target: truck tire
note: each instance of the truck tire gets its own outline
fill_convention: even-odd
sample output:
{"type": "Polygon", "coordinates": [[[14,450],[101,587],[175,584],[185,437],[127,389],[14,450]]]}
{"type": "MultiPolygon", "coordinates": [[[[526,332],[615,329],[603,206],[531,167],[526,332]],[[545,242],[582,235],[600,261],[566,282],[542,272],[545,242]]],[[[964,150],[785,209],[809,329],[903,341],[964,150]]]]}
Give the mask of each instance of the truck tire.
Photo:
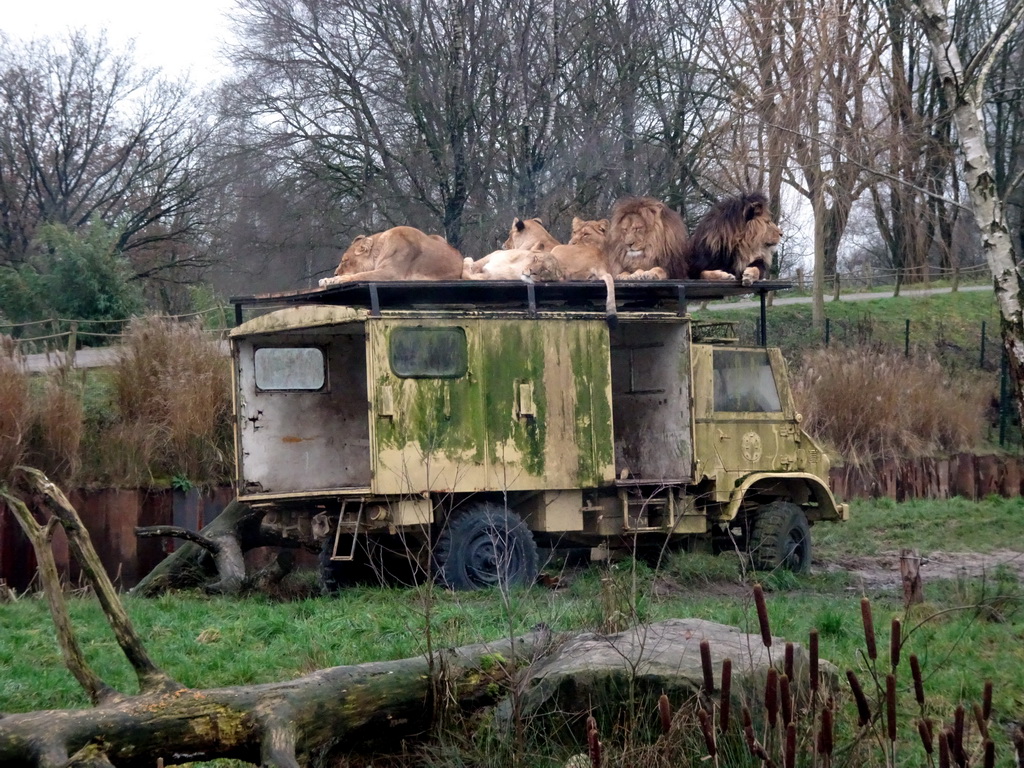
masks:
{"type": "Polygon", "coordinates": [[[435,571],[439,583],[456,590],[470,590],[498,586],[531,586],[538,576],[538,552],[532,533],[518,514],[494,504],[485,503],[471,506],[449,520],[437,539],[434,550],[435,571]]]}
{"type": "Polygon", "coordinates": [[[749,549],[754,569],[762,570],[786,569],[796,573],[806,573],[810,569],[812,553],[810,530],[806,516],[800,507],[793,503],[785,501],[776,501],[759,508],[753,524],[749,549]]]}

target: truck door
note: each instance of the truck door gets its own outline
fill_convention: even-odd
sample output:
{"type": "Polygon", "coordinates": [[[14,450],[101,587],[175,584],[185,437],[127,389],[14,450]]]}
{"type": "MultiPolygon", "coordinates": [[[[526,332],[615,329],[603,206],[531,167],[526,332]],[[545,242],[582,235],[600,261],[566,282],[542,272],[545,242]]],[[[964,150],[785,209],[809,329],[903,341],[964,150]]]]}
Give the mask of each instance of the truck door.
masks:
{"type": "Polygon", "coordinates": [[[456,491],[563,489],[595,485],[614,478],[607,329],[602,321],[516,318],[385,318],[370,320],[373,466],[374,492],[387,494],[456,491]]]}

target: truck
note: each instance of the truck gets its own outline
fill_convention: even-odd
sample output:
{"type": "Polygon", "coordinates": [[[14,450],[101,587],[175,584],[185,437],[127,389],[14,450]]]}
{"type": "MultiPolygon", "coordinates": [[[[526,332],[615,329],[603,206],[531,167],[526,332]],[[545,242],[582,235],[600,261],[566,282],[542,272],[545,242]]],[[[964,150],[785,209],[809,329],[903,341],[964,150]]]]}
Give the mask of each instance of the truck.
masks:
{"type": "Polygon", "coordinates": [[[749,287],[713,281],[641,281],[616,283],[617,315],[606,318],[604,285],[594,282],[453,281],[350,283],[314,290],[235,298],[236,327],[230,330],[238,499],[263,511],[262,525],[284,540],[318,552],[322,584],[327,590],[343,585],[368,565],[402,571],[414,578],[432,578],[455,590],[535,583],[541,551],[586,551],[595,559],[684,547],[739,552],[757,569],[809,570],[812,553],[810,528],[820,522],[845,520],[849,507],[836,501],[829,487],[829,457],[801,427],[782,352],[765,344],[765,295],[790,284],[764,280],[749,287]],[[687,302],[742,295],[760,296],[761,318],[759,343],[740,345],[730,323],[697,322],[687,302]]]}

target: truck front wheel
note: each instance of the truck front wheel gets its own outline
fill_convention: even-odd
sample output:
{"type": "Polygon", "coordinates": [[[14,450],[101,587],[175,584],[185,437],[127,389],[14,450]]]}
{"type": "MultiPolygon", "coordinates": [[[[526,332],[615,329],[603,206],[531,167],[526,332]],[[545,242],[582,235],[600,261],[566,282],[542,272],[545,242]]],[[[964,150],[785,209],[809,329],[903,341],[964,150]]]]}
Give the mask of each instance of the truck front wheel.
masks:
{"type": "Polygon", "coordinates": [[[809,525],[806,516],[800,507],[793,503],[785,501],[775,501],[759,509],[753,524],[750,543],[750,552],[754,568],[761,570],[771,570],[782,568],[797,573],[806,573],[810,570],[812,550],[809,525]]]}
{"type": "Polygon", "coordinates": [[[516,513],[493,504],[484,503],[471,506],[448,521],[438,538],[434,550],[434,558],[438,581],[455,590],[469,590],[498,586],[529,586],[535,582],[538,572],[538,553],[531,531],[516,513]]]}

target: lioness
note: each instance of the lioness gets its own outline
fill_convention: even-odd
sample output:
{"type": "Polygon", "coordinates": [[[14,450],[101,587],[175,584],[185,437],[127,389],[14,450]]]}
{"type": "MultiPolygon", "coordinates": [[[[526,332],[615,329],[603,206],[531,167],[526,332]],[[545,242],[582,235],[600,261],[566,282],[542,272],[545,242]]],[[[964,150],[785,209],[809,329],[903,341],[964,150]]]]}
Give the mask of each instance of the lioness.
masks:
{"type": "Polygon", "coordinates": [[[518,249],[548,251],[561,244],[544,227],[540,219],[536,218],[523,220],[516,217],[513,222],[503,248],[508,249],[518,249]]]}
{"type": "Polygon", "coordinates": [[[530,279],[542,281],[555,281],[563,279],[563,272],[557,261],[550,252],[522,249],[506,249],[495,251],[476,261],[468,257],[464,259],[463,279],[482,280],[511,280],[530,279]]]}
{"type": "Polygon", "coordinates": [[[687,231],[681,216],[663,203],[651,197],[629,197],[618,200],[613,207],[605,251],[610,268],[617,279],[682,279],[686,277],[685,250],[687,231]]]}
{"type": "Polygon", "coordinates": [[[782,237],[782,230],[773,220],[769,210],[767,197],[759,192],[748,192],[741,195],[723,198],[714,205],[696,227],[687,247],[687,259],[690,279],[733,280],[739,278],[743,286],[750,286],[754,281],[763,279],[769,270],[774,253],[782,237]]]}
{"type": "Polygon", "coordinates": [[[461,254],[438,235],[428,235],[415,228],[407,226],[399,226],[368,236],[358,235],[342,256],[334,277],[323,278],[318,283],[322,287],[348,282],[367,281],[415,280],[458,280],[462,277],[463,263],[461,254]]]}

